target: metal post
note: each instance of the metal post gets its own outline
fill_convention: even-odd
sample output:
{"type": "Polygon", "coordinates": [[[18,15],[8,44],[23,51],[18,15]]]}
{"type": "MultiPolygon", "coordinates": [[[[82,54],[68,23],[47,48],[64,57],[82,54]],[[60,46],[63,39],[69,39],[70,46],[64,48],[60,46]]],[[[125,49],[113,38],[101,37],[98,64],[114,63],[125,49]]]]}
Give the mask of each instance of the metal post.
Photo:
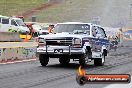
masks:
{"type": "Polygon", "coordinates": [[[132,18],[132,4],[130,4],[130,21],[132,18]]]}
{"type": "Polygon", "coordinates": [[[36,16],[32,16],[32,22],[36,22],[36,16]]]}

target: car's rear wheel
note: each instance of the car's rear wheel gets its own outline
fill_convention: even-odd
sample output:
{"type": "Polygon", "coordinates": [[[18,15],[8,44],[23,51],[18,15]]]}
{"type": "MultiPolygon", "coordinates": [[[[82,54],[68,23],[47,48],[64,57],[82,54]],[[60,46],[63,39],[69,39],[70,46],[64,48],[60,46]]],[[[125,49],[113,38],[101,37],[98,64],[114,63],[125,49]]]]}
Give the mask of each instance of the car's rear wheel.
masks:
{"type": "Polygon", "coordinates": [[[102,54],[102,58],[95,58],[94,61],[94,65],[97,66],[103,66],[105,62],[105,56],[106,55],[102,54]]]}
{"type": "Polygon", "coordinates": [[[40,54],[39,56],[39,60],[42,66],[46,66],[47,65],[49,61],[49,57],[46,55],[40,54]]]}
{"type": "Polygon", "coordinates": [[[70,58],[64,57],[60,57],[59,60],[60,64],[64,65],[68,65],[70,61],[70,58]]]}

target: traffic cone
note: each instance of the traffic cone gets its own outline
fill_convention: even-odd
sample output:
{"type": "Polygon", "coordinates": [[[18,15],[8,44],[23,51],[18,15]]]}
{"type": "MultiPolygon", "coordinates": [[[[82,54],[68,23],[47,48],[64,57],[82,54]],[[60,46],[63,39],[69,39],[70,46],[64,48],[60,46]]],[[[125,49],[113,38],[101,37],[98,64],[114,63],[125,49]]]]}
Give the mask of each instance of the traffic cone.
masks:
{"type": "Polygon", "coordinates": [[[28,37],[27,39],[28,35],[27,33],[24,41],[24,42],[28,42],[28,37]]]}
{"type": "Polygon", "coordinates": [[[33,37],[33,32],[31,32],[30,39],[33,37]]]}

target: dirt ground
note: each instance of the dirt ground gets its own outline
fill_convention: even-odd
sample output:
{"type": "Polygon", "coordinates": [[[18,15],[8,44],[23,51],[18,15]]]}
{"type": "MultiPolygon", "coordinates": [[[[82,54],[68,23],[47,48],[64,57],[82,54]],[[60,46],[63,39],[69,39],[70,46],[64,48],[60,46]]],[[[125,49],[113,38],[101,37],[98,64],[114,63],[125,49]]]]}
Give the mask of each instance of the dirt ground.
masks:
{"type": "Polygon", "coordinates": [[[40,11],[52,6],[55,4],[59,4],[65,2],[65,0],[48,0],[48,3],[41,4],[40,6],[35,6],[37,7],[26,11],[23,13],[22,12],[22,16],[26,17],[25,18],[30,16],[34,14],[34,13],[38,13],[38,11],[40,11]]]}
{"type": "Polygon", "coordinates": [[[131,22],[130,17],[131,19],[130,12],[130,5],[131,1],[129,0],[121,0],[123,1],[117,0],[82,0],[66,0],[66,2],[64,3],[55,5],[54,3],[50,3],[44,4],[38,7],[34,8],[29,11],[26,11],[26,12],[22,14],[29,19],[30,16],[35,15],[37,18],[39,22],[49,22],[53,23],[60,22],[77,21],[86,22],[92,22],[94,20],[98,20],[100,24],[104,26],[119,27],[131,27],[132,20],[131,22]]]}

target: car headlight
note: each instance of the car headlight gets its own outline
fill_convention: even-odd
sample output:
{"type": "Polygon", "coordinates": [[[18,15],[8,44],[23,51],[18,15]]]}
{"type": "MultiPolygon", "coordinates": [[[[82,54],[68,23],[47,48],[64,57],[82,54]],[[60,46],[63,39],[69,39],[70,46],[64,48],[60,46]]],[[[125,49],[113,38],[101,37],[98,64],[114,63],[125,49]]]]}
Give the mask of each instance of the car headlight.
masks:
{"type": "Polygon", "coordinates": [[[74,47],[81,47],[82,42],[81,39],[75,38],[77,39],[73,39],[72,43],[74,47]]]}
{"type": "Polygon", "coordinates": [[[43,47],[47,44],[46,43],[45,39],[41,38],[39,38],[38,40],[39,44],[38,42],[38,47],[43,47]]]}
{"type": "Polygon", "coordinates": [[[46,43],[45,39],[41,38],[39,38],[38,42],[41,43],[45,43],[46,45],[46,43]]]}

